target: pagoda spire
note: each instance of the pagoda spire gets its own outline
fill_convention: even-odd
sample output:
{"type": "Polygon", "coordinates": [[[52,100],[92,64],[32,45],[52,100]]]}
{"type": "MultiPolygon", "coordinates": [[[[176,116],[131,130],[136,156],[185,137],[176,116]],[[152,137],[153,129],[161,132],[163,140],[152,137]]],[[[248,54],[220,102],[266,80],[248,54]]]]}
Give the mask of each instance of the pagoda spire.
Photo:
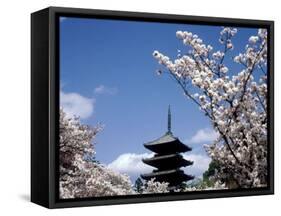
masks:
{"type": "Polygon", "coordinates": [[[168,111],[168,129],[167,133],[171,133],[171,113],[170,106],[169,104],[168,111]]]}

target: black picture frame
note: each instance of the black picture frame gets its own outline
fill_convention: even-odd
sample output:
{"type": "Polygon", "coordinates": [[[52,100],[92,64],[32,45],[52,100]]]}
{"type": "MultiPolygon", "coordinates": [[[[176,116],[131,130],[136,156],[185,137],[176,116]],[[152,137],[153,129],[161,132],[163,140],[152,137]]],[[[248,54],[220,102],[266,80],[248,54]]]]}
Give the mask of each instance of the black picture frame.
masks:
{"type": "Polygon", "coordinates": [[[76,207],[85,206],[137,203],[183,200],[244,196],[274,194],[274,21],[239,19],[193,16],[162,14],[116,11],[85,9],[54,7],[50,7],[31,14],[31,201],[37,204],[50,208],[76,207]],[[259,27],[266,28],[269,34],[268,39],[268,72],[268,121],[268,188],[263,188],[225,190],[200,191],[185,193],[136,195],[107,197],[72,199],[60,200],[58,197],[58,161],[59,113],[59,54],[59,42],[58,38],[59,34],[58,22],[59,16],[94,18],[142,21],[170,23],[182,23],[212,25],[250,27],[259,27]]]}

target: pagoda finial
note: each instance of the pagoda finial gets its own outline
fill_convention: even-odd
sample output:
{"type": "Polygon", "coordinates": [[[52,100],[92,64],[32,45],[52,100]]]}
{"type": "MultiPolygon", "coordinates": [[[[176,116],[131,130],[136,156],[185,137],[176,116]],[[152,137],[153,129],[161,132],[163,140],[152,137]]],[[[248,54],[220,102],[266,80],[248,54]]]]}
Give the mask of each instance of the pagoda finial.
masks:
{"type": "Polygon", "coordinates": [[[170,106],[169,104],[168,111],[168,133],[171,133],[171,115],[170,106]]]}

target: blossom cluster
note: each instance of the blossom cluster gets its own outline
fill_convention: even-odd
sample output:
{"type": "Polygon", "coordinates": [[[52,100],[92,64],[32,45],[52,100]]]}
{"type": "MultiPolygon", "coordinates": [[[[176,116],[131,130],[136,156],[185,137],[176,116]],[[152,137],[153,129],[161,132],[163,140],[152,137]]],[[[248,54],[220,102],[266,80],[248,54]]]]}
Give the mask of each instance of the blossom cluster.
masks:
{"type": "Polygon", "coordinates": [[[166,193],[170,191],[168,189],[169,183],[165,182],[161,182],[155,181],[155,178],[151,178],[153,179],[148,180],[144,186],[142,188],[142,194],[157,193],[166,193]]]}
{"type": "Polygon", "coordinates": [[[213,185],[211,186],[207,186],[203,184],[204,185],[199,185],[188,187],[187,187],[183,190],[184,192],[197,191],[202,191],[207,190],[205,191],[214,190],[224,190],[229,189],[226,186],[226,184],[219,181],[215,181],[213,185]]]}
{"type": "Polygon", "coordinates": [[[84,156],[89,156],[93,157],[95,153],[94,146],[92,142],[97,134],[102,129],[101,125],[94,128],[81,124],[78,118],[67,118],[66,114],[61,109],[60,114],[60,175],[59,179],[60,191],[60,198],[79,198],[88,197],[105,196],[134,194],[135,193],[131,186],[131,182],[128,176],[114,172],[103,165],[92,161],[86,160],[84,156]]]}

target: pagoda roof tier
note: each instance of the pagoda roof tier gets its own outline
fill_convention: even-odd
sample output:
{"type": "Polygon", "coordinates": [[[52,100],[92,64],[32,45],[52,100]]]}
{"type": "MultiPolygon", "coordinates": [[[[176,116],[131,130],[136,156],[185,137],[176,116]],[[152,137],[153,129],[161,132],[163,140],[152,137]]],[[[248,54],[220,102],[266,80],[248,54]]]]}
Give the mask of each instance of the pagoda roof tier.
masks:
{"type": "Polygon", "coordinates": [[[193,162],[191,161],[185,160],[181,154],[176,153],[174,154],[155,156],[151,158],[146,158],[142,160],[143,162],[147,164],[155,167],[159,169],[159,170],[164,169],[173,169],[184,166],[189,166],[193,164],[193,162]]]}
{"type": "Polygon", "coordinates": [[[191,151],[191,148],[182,143],[176,136],[175,138],[171,132],[167,132],[166,134],[155,140],[144,144],[145,147],[150,150],[156,153],[160,154],[179,153],[190,151],[191,151]]]}
{"type": "Polygon", "coordinates": [[[162,182],[166,182],[170,183],[170,186],[179,184],[180,183],[184,181],[188,181],[193,179],[194,177],[195,176],[187,175],[181,170],[179,169],[172,169],[174,170],[156,171],[146,174],[142,174],[141,177],[146,180],[149,180],[155,177],[156,181],[162,182]]]}

